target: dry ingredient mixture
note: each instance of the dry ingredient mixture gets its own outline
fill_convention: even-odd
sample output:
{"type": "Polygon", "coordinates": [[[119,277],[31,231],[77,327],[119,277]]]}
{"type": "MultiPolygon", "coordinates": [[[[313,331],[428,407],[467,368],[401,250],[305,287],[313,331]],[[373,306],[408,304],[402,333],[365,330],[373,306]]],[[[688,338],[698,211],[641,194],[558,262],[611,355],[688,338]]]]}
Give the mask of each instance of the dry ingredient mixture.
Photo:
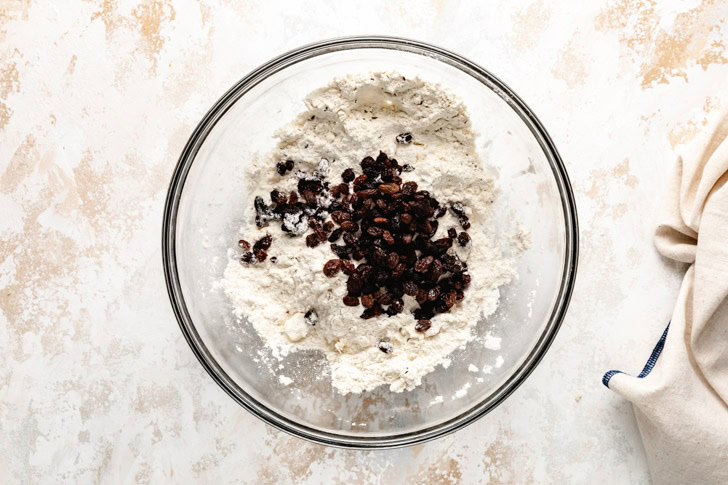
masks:
{"type": "Polygon", "coordinates": [[[390,72],[336,78],[331,84],[310,94],[306,99],[307,110],[280,131],[276,149],[247,166],[247,190],[252,199],[237,248],[232,250],[222,284],[238,316],[251,322],[277,358],[299,349],[321,350],[330,363],[332,383],[342,394],[363,392],[385,384],[394,392],[414,389],[438,364],[449,365],[448,354],[473,338],[472,327],[498,307],[499,287],[514,277],[514,264],[486,234],[489,210],[497,192],[493,182],[483,170],[474,145],[474,136],[466,109],[460,100],[439,86],[390,72]]]}

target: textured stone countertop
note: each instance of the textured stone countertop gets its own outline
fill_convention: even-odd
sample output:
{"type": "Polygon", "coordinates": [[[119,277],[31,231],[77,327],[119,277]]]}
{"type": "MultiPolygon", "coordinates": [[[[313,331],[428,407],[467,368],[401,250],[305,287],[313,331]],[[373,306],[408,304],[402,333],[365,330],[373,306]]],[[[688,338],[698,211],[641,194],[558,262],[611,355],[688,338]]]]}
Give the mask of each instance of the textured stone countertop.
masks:
{"type": "Polygon", "coordinates": [[[728,103],[728,8],[720,1],[621,0],[604,2],[526,0],[489,2],[430,2],[407,5],[394,2],[270,2],[72,1],[4,0],[0,5],[0,479],[4,483],[309,483],[648,483],[648,468],[631,407],[599,383],[608,368],[638,372],[670,316],[682,271],[659,257],[651,244],[669,169],[677,151],[728,103]],[[166,187],[180,151],[196,123],[218,97],[248,71],[281,52],[326,37],[373,33],[411,37],[449,48],[488,68],[513,88],[541,118],[561,152],[575,190],[581,225],[581,257],[577,285],[567,318],[551,350],[526,383],[490,415],[462,431],[427,444],[393,451],[361,452],[318,447],[274,430],[241,409],[208,377],[182,338],[167,298],[160,257],[160,228],[166,187]]]}

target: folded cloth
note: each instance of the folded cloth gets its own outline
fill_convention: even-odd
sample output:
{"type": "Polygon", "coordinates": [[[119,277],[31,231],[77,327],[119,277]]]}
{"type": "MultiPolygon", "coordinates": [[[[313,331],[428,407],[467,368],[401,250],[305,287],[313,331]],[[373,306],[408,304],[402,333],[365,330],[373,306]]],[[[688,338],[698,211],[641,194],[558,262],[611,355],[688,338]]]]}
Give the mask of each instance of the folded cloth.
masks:
{"type": "Polygon", "coordinates": [[[700,139],[684,147],[677,163],[667,202],[667,215],[656,231],[655,244],[660,253],[673,260],[690,264],[684,278],[670,324],[641,374],[635,377],[616,371],[610,371],[604,377],[605,385],[633,403],[636,418],[645,447],[651,475],[655,484],[728,484],[728,114],[711,126],[700,139]]]}

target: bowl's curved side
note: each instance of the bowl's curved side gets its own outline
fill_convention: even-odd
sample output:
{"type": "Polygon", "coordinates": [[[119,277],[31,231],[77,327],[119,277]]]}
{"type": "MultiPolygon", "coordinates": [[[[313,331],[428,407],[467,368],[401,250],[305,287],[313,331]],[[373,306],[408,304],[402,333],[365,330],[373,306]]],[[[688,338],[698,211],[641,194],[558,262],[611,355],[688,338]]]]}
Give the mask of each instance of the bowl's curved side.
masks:
{"type": "Polygon", "coordinates": [[[162,228],[162,256],[166,285],[174,313],[183,334],[194,354],[214,381],[239,404],[259,418],[278,429],[311,441],[332,446],[363,449],[400,447],[425,442],[453,432],[484,416],[507,398],[528,376],[539,363],[552,343],[565,316],[575,283],[578,260],[578,221],[574,196],[564,164],[552,140],[539,120],[523,101],[502,81],[478,65],[452,52],[421,42],[396,37],[347,37],[328,40],[307,45],[288,52],[259,67],[243,78],[224,94],[205,115],[192,133],[181,154],[172,176],[165,203],[162,228]],[[367,48],[392,49],[432,57],[448,64],[479,80],[509,104],[527,126],[540,145],[550,164],[561,199],[565,228],[565,255],[560,288],[545,330],[518,369],[497,389],[487,398],[463,413],[435,426],[409,433],[378,437],[355,437],[326,432],[303,425],[274,412],[256,401],[233,381],[214,359],[196,330],[186,306],[180,283],[176,257],[176,226],[178,210],[187,175],[198,151],[212,129],[236,101],[265,78],[297,62],[331,52],[367,48]]]}

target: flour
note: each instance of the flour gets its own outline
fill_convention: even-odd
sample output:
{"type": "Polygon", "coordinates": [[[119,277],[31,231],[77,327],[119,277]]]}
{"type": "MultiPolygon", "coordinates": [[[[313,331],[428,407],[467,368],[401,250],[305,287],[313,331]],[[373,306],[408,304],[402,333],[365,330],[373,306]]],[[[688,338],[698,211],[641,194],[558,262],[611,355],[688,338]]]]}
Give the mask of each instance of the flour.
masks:
{"type": "MultiPolygon", "coordinates": [[[[305,100],[306,110],[277,133],[278,143],[272,152],[247,166],[247,189],[250,199],[245,226],[241,228],[241,237],[253,242],[268,233],[274,237],[267,261],[243,266],[236,251],[231,249],[222,284],[237,316],[250,322],[278,359],[296,350],[313,349],[320,351],[330,363],[332,385],[341,393],[357,393],[387,384],[394,393],[413,389],[438,365],[449,365],[448,354],[473,338],[474,325],[497,308],[500,287],[515,275],[514,262],[501,256],[503,252],[486,233],[492,203],[498,192],[493,181],[483,170],[476,151],[470,119],[461,101],[438,85],[388,72],[344,77],[310,94],[305,100]],[[473,241],[467,249],[454,244],[453,249],[467,264],[473,280],[464,297],[450,312],[437,314],[425,334],[415,331],[411,311],[419,306],[412,297],[404,296],[405,311],[395,316],[360,319],[361,308],[344,307],[341,300],[346,293],[346,276],[341,273],[329,279],[322,272],[323,264],[335,257],[327,244],[309,249],[302,237],[290,237],[275,224],[260,229],[255,226],[252,198],[278,188],[283,194],[296,189],[297,177],[325,175],[337,184],[346,168],[358,169],[363,157],[377,155],[381,150],[401,163],[413,165],[414,171],[402,174],[404,181],[414,181],[442,202],[462,202],[472,225],[469,233],[473,241]],[[295,175],[280,176],[273,168],[278,161],[295,160],[295,175]],[[407,131],[413,135],[411,144],[397,144],[396,136],[407,131]],[[314,326],[305,320],[304,313],[314,307],[318,318],[314,326]],[[376,346],[382,339],[392,344],[393,351],[387,355],[376,346]]],[[[445,236],[448,228],[459,227],[457,219],[449,212],[441,218],[435,239],[445,236]]],[[[486,348],[500,348],[500,339],[491,336],[486,348]]]]}

